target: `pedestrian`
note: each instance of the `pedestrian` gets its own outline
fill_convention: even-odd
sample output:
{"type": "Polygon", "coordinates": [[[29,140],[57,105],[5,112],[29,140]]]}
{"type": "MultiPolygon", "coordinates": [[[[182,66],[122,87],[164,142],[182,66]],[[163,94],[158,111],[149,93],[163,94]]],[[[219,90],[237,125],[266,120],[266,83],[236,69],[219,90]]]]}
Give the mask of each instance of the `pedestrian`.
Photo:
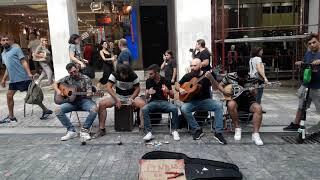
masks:
{"type": "Polygon", "coordinates": [[[110,51],[110,46],[108,42],[104,41],[102,41],[101,44],[102,48],[99,53],[101,58],[103,62],[103,75],[101,79],[99,81],[98,85],[97,85],[99,90],[103,84],[104,85],[107,84],[110,74],[114,72],[114,61],[115,61],[117,56],[112,54],[110,51]]]}
{"type": "MultiPolygon", "coordinates": [[[[318,34],[310,34],[310,35],[306,37],[306,42],[308,47],[308,51],[306,52],[302,61],[298,61],[294,64],[300,68],[303,63],[310,63],[314,66],[319,66],[320,64],[320,42],[318,36],[318,34]]],[[[309,108],[312,102],[314,103],[316,110],[317,113],[320,113],[320,70],[315,70],[314,72],[313,70],[311,77],[312,77],[309,85],[310,91],[309,98],[307,102],[306,108],[309,108]]],[[[287,127],[283,128],[283,130],[288,131],[296,131],[300,128],[300,124],[301,120],[303,117],[304,106],[303,106],[305,98],[305,90],[308,86],[308,84],[302,83],[302,84],[298,90],[299,103],[294,122],[291,122],[287,127]]]]}
{"type": "MultiPolygon", "coordinates": [[[[27,91],[30,83],[32,82],[33,76],[30,71],[28,63],[20,47],[12,47],[12,35],[1,35],[1,45],[5,48],[1,55],[4,63],[6,67],[6,70],[1,82],[2,87],[5,87],[8,75],[10,80],[9,82],[9,86],[7,94],[7,103],[9,112],[8,116],[0,121],[0,123],[8,123],[12,121],[17,121],[13,111],[14,109],[14,100],[13,98],[17,90],[21,91],[27,91]]],[[[43,103],[37,104],[42,108],[43,112],[40,118],[42,120],[47,119],[49,115],[53,113],[51,110],[47,109],[43,103]]]]}
{"type": "Polygon", "coordinates": [[[193,58],[197,58],[201,60],[201,70],[204,71],[208,71],[212,69],[210,63],[211,54],[208,49],[205,45],[205,41],[202,39],[198,39],[196,43],[195,50],[194,48],[193,54],[193,58]]]}
{"type": "MultiPolygon", "coordinates": [[[[36,34],[37,33],[30,33],[29,37],[29,41],[28,48],[30,52],[36,73],[37,77],[40,73],[40,67],[39,62],[35,61],[35,58],[34,53],[36,49],[41,43],[41,42],[38,38],[36,34]]],[[[12,47],[19,47],[17,46],[16,46],[12,41],[12,47]]]]}
{"type": "MultiPolygon", "coordinates": [[[[263,53],[263,49],[260,47],[254,47],[251,52],[251,59],[249,60],[249,64],[250,70],[249,74],[251,78],[255,78],[260,80],[260,84],[263,83],[268,83],[268,80],[265,74],[265,70],[264,65],[261,58],[263,53]]],[[[261,101],[263,93],[263,88],[258,88],[256,98],[256,102],[261,105],[261,101]]]]}
{"type": "Polygon", "coordinates": [[[163,56],[163,62],[160,69],[164,71],[164,75],[165,79],[171,83],[173,85],[175,83],[177,75],[177,69],[176,62],[174,58],[173,53],[171,50],[167,50],[163,56]]]}
{"type": "Polygon", "coordinates": [[[53,73],[51,68],[50,65],[52,59],[51,57],[51,53],[48,49],[48,39],[44,37],[40,39],[41,41],[41,43],[35,51],[35,60],[39,62],[40,66],[42,67],[42,71],[41,74],[35,83],[39,85],[44,77],[47,76],[48,80],[48,83],[45,85],[52,85],[53,83],[53,73]]]}
{"type": "Polygon", "coordinates": [[[119,48],[121,51],[118,57],[117,64],[126,64],[130,65],[132,62],[133,58],[131,53],[127,46],[127,40],[125,39],[120,39],[118,44],[119,48]]]}

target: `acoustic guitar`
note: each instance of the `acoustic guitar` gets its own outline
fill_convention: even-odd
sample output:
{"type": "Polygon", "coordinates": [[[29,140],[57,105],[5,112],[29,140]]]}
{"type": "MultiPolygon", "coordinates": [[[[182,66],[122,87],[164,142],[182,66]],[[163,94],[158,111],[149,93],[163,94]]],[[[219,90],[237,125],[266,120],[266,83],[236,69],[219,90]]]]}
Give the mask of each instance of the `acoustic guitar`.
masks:
{"type": "Polygon", "coordinates": [[[227,100],[231,100],[236,98],[240,96],[243,92],[248,90],[252,90],[265,87],[270,88],[277,88],[281,86],[281,82],[277,81],[275,82],[270,82],[267,84],[262,84],[258,86],[254,86],[248,87],[245,88],[239,85],[235,84],[230,84],[225,86],[224,89],[225,92],[230,92],[230,94],[224,94],[224,99],[227,100]]]}
{"type": "Polygon", "coordinates": [[[194,77],[188,82],[183,83],[180,88],[184,90],[185,90],[186,93],[182,95],[182,94],[179,93],[179,100],[183,102],[187,102],[188,101],[195,95],[199,93],[201,89],[201,85],[199,84],[198,83],[203,79],[206,77],[204,72],[204,74],[201,77],[197,78],[198,77],[194,77]]]}
{"type": "Polygon", "coordinates": [[[103,91],[91,92],[90,93],[86,92],[79,92],[77,88],[71,85],[68,85],[63,83],[59,83],[58,86],[59,90],[61,91],[61,95],[58,95],[55,91],[54,98],[54,102],[59,105],[63,104],[64,103],[71,103],[75,101],[77,96],[97,96],[101,97],[105,95],[104,94],[103,91]]]}

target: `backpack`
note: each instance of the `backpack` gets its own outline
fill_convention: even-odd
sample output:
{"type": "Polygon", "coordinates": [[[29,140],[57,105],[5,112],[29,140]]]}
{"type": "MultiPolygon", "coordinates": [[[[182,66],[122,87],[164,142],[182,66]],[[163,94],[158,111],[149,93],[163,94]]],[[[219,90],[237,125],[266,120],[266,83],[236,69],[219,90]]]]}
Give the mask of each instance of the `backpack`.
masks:
{"type": "Polygon", "coordinates": [[[26,96],[24,100],[25,100],[25,103],[30,104],[38,104],[42,103],[42,102],[44,98],[43,92],[41,88],[33,81],[31,81],[33,82],[29,84],[26,96]]]}

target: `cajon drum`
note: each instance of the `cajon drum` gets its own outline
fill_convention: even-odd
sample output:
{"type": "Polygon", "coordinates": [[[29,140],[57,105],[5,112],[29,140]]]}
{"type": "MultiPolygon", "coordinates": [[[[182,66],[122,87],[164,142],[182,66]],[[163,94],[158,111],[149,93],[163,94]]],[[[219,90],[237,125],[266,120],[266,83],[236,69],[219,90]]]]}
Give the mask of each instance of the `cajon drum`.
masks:
{"type": "Polygon", "coordinates": [[[115,126],[114,126],[116,131],[132,131],[133,127],[133,109],[132,105],[123,105],[119,108],[115,107],[115,126]]]}

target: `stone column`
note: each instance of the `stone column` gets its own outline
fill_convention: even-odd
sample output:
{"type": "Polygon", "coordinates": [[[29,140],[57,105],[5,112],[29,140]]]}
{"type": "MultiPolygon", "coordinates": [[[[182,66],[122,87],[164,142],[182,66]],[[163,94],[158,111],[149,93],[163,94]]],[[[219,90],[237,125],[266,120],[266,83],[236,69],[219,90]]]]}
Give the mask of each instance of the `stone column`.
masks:
{"type": "Polygon", "coordinates": [[[175,10],[176,32],[176,51],[177,57],[176,57],[178,65],[178,80],[180,80],[183,75],[186,74],[186,69],[189,67],[191,59],[191,54],[189,51],[190,48],[194,48],[197,40],[200,39],[204,39],[206,43],[206,47],[211,51],[211,0],[201,0],[201,3],[190,0],[175,0],[175,10]]]}
{"type": "Polygon", "coordinates": [[[312,25],[317,24],[318,24],[318,26],[308,26],[308,33],[318,33],[319,20],[319,0],[309,0],[309,5],[308,20],[308,24],[312,25]]]}
{"type": "Polygon", "coordinates": [[[54,66],[55,81],[60,79],[68,74],[65,68],[66,64],[70,62],[69,57],[69,51],[68,46],[69,48],[68,40],[71,34],[78,33],[78,25],[76,7],[76,0],[47,0],[48,17],[49,21],[50,38],[51,42],[52,50],[52,58],[54,66]]]}

